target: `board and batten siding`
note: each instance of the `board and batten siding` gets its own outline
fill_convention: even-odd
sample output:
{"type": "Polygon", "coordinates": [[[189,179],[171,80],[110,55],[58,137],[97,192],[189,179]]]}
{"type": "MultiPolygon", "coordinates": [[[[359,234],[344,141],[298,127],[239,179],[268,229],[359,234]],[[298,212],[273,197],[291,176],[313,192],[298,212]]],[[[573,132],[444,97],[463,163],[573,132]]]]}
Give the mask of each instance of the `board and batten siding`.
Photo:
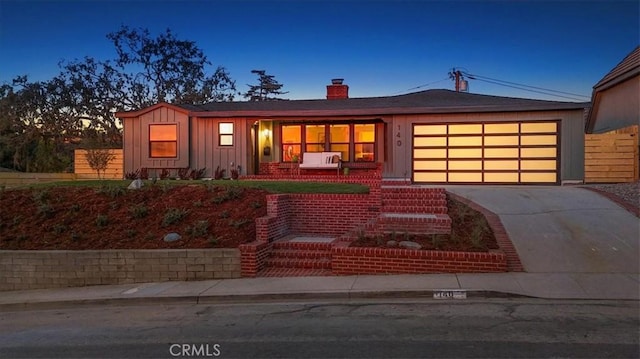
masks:
{"type": "Polygon", "coordinates": [[[135,171],[142,168],[156,169],[169,168],[184,168],[190,166],[189,136],[190,130],[189,118],[187,114],[167,107],[161,107],[143,114],[138,117],[127,118],[123,119],[124,131],[124,139],[123,143],[124,157],[124,169],[125,173],[135,171]],[[177,157],[173,158],[151,158],[149,154],[149,126],[153,124],[177,124],[177,157]]]}
{"type": "Polygon", "coordinates": [[[202,118],[194,117],[192,121],[191,144],[190,154],[192,166],[191,167],[195,169],[206,168],[206,177],[213,177],[217,166],[225,170],[225,177],[230,177],[232,169],[241,166],[241,175],[247,174],[249,164],[247,159],[253,146],[247,141],[250,137],[250,130],[246,124],[248,122],[243,118],[202,118]],[[233,146],[220,146],[219,141],[219,123],[233,123],[233,146]]]}
{"type": "Polygon", "coordinates": [[[513,122],[520,121],[548,121],[559,120],[560,156],[560,181],[584,181],[584,122],[583,109],[578,110],[522,112],[480,113],[446,114],[402,115],[395,115],[388,126],[387,135],[389,139],[389,162],[385,164],[383,176],[387,177],[411,179],[412,175],[413,143],[413,124],[455,123],[513,122]]]}

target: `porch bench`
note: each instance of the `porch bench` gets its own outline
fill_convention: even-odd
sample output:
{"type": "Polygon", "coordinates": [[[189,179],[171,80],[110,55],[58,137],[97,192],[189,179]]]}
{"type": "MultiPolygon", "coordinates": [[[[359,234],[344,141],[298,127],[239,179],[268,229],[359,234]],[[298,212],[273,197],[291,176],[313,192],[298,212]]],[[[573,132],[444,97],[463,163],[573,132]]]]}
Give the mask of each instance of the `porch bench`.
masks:
{"type": "Polygon", "coordinates": [[[299,165],[299,169],[336,169],[338,176],[341,166],[341,152],[305,152],[302,157],[302,161],[299,165]]]}

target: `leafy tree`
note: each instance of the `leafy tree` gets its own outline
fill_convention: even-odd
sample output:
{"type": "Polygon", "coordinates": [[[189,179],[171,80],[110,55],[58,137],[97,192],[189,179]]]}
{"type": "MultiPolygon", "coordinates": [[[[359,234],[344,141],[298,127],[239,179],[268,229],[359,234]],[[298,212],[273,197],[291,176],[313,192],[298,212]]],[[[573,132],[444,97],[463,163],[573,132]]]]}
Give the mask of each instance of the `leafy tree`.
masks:
{"type": "Polygon", "coordinates": [[[253,70],[250,72],[258,75],[258,85],[249,85],[249,90],[242,95],[250,101],[259,101],[282,100],[282,99],[275,96],[289,93],[281,91],[283,85],[276,81],[274,76],[266,74],[266,70],[253,70]]]}
{"type": "Polygon", "coordinates": [[[235,83],[223,67],[216,67],[211,75],[205,69],[212,64],[193,41],[180,40],[169,30],[153,38],[147,29],[133,30],[123,26],[120,30],[106,35],[115,47],[117,57],[102,61],[88,56],[81,60],[64,61],[59,64],[61,72],[49,81],[29,82],[26,76],[17,77],[12,83],[0,85],[0,166],[12,168],[23,171],[58,171],[67,169],[72,157],[72,152],[81,140],[103,146],[119,147],[122,143],[121,124],[115,116],[116,111],[139,109],[160,102],[170,102],[182,104],[199,104],[216,101],[232,101],[236,92],[235,83]]]}
{"type": "Polygon", "coordinates": [[[83,119],[88,121],[89,128],[98,133],[103,132],[110,143],[120,144],[120,124],[115,117],[115,111],[140,109],[159,102],[169,102],[181,104],[200,104],[217,101],[232,101],[236,92],[235,84],[224,67],[217,67],[211,75],[206,74],[205,67],[211,64],[200,48],[192,41],[178,39],[169,29],[154,39],[146,29],[133,29],[123,26],[120,30],[106,35],[113,44],[117,55],[113,60],[99,61],[91,57],[61,64],[63,71],[56,79],[65,85],[65,89],[70,93],[69,103],[83,119]]]}

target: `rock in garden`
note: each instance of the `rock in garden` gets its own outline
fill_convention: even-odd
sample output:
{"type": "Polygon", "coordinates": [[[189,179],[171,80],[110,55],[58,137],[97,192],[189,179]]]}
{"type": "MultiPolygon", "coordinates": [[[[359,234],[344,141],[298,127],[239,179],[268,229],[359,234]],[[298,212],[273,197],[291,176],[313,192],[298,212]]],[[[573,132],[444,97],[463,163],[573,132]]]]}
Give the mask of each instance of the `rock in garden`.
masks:
{"type": "Polygon", "coordinates": [[[419,250],[423,247],[418,243],[411,241],[401,241],[400,243],[399,241],[399,246],[409,249],[419,250]]]}
{"type": "Polygon", "coordinates": [[[387,248],[388,247],[396,247],[398,246],[398,242],[394,240],[391,240],[386,243],[387,248]]]}
{"type": "Polygon", "coordinates": [[[177,233],[173,232],[165,235],[163,239],[166,242],[170,242],[177,241],[181,239],[181,236],[177,233]]]}
{"type": "Polygon", "coordinates": [[[139,189],[143,186],[143,182],[141,179],[137,179],[133,181],[132,181],[130,185],[129,184],[128,189],[139,189]]]}

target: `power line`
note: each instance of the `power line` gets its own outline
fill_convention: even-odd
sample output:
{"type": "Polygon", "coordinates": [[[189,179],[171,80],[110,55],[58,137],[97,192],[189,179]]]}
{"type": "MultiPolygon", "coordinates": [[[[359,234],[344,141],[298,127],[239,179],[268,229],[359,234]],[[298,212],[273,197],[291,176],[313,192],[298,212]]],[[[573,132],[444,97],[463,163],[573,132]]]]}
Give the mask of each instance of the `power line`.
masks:
{"type": "MultiPolygon", "coordinates": [[[[489,80],[481,79],[482,78],[477,78],[476,80],[507,87],[516,89],[526,91],[542,94],[550,96],[559,97],[578,101],[582,101],[582,100],[576,97],[572,97],[563,95],[555,94],[548,92],[541,91],[530,89],[523,87],[515,86],[502,83],[489,80]]],[[[467,77],[470,78],[471,80],[471,77],[467,77]]]]}
{"type": "Polygon", "coordinates": [[[555,94],[561,94],[568,95],[581,98],[590,99],[590,96],[561,91],[544,88],[523,84],[502,80],[492,78],[484,76],[479,75],[471,74],[467,72],[462,72],[466,77],[470,79],[483,81],[503,86],[510,87],[527,91],[535,92],[552,96],[562,97],[567,98],[576,99],[576,98],[558,95],[555,94]],[[534,89],[538,90],[540,91],[529,90],[534,89]]]}
{"type": "Polygon", "coordinates": [[[391,94],[392,95],[394,95],[410,91],[433,85],[447,80],[450,78],[448,77],[443,79],[429,83],[425,84],[410,88],[406,90],[396,92],[391,94]]]}

